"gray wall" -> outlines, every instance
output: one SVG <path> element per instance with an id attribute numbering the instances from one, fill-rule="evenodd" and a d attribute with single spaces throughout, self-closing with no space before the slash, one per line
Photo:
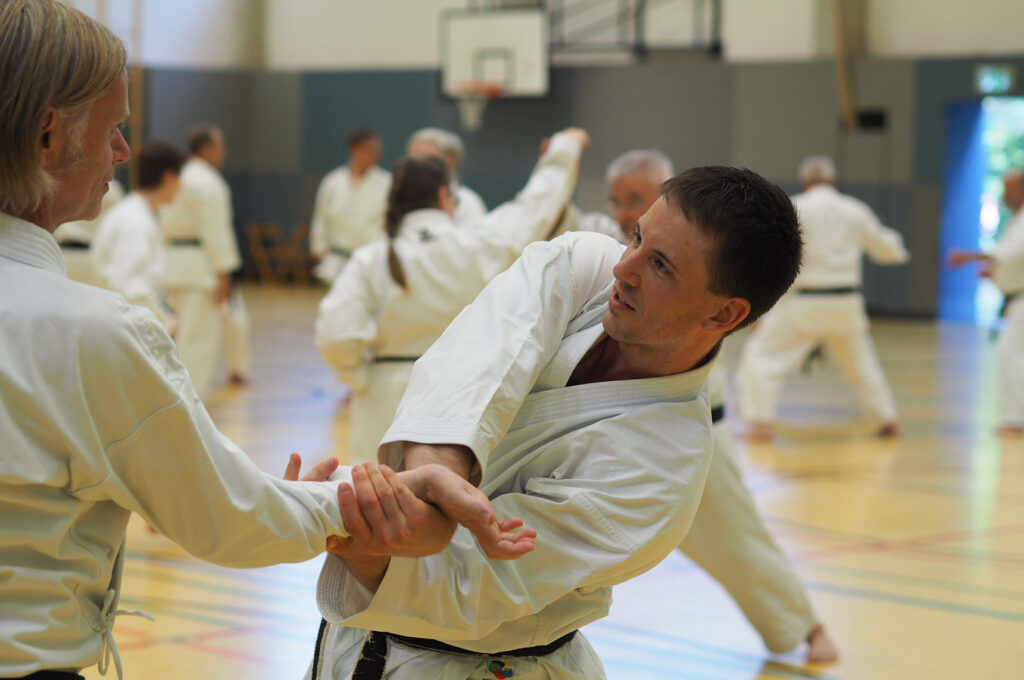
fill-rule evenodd
<path id="1" fill-rule="evenodd" d="M 482 130 L 462 135 L 469 151 L 462 176 L 492 207 L 515 193 L 532 167 L 541 137 L 572 123 L 590 131 L 595 141 L 583 160 L 577 202 L 585 209 L 604 208 L 603 168 L 615 155 L 629 148 L 659 147 L 673 158 L 678 169 L 701 164 L 729 164 L 750 167 L 795 193 L 797 163 L 809 153 L 825 153 L 836 157 L 841 189 L 868 201 L 884 221 L 902 232 L 914 256 L 910 266 L 890 268 L 865 266 L 865 289 L 870 309 L 878 313 L 926 316 L 935 314 L 940 260 L 938 232 L 946 103 L 972 97 L 975 60 L 859 60 L 851 65 L 858 107 L 884 109 L 889 122 L 884 130 L 848 132 L 840 127 L 835 68 L 831 62 L 729 64 L 681 58 L 640 65 L 552 69 L 551 94 L 541 99 L 500 100 L 487 105 Z M 315 190 L 323 174 L 344 161 L 343 139 L 350 128 L 369 123 L 384 139 L 384 167 L 390 167 L 400 156 L 409 133 L 427 124 L 458 130 L 457 107 L 439 94 L 437 71 L 398 71 L 289 73 L 152 70 L 147 72 L 146 136 L 181 143 L 191 123 L 207 119 L 223 126 L 231 151 L 225 173 L 233 187 L 237 222 L 244 246 L 244 224 L 256 221 L 278 221 L 288 230 L 308 222 Z M 985 62 L 1010 62 L 1024 73 L 1023 59 L 985 58 Z"/>

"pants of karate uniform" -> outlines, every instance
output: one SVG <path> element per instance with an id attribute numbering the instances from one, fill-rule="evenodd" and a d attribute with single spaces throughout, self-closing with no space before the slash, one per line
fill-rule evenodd
<path id="1" fill-rule="evenodd" d="M 167 301 L 177 317 L 178 329 L 176 341 L 180 358 L 188 371 L 194 387 L 201 398 L 207 399 L 212 391 L 223 337 L 222 308 L 216 302 L 216 296 L 213 290 L 173 288 L 168 291 Z"/>
<path id="2" fill-rule="evenodd" d="M 1000 334 L 997 347 L 1000 397 L 1001 425 L 1024 426 L 1024 296 L 1019 296 L 1006 307 L 1003 330 Z"/>
<path id="3" fill-rule="evenodd" d="M 738 375 L 742 416 L 749 422 L 772 422 L 775 417 L 778 396 L 784 376 L 796 370 L 814 346 L 823 342 L 829 354 L 837 361 L 846 381 L 854 388 L 860 407 L 870 419 L 882 422 L 896 421 L 897 415 L 895 402 L 876 355 L 862 296 L 858 294 L 828 295 L 810 295 L 790 294 L 763 318 L 748 340 L 741 358 Z"/>
<path id="4" fill-rule="evenodd" d="M 245 377 L 250 374 L 251 366 L 250 341 L 250 321 L 244 299 L 238 287 L 234 285 L 229 303 L 221 308 L 223 327 L 224 357 L 229 374 Z"/>
<path id="5" fill-rule="evenodd" d="M 545 656 L 515 658 L 496 656 L 447 653 L 411 647 L 389 641 L 386 664 L 383 678 L 390 680 L 475 680 L 503 677 L 518 680 L 600 680 L 606 677 L 600 659 L 580 632 L 573 639 L 562 647 Z M 350 680 L 369 631 L 331 624 L 326 631 L 319 672 L 314 678 L 311 666 L 304 676 L 306 680 Z"/>
<path id="6" fill-rule="evenodd" d="M 714 453 L 701 502 L 690 529 L 678 549 L 698 564 L 725 588 L 763 639 L 767 648 L 773 652 L 789 651 L 805 640 L 815 624 L 816 618 L 806 593 L 787 558 L 775 543 L 761 519 L 735 458 L 731 430 L 723 420 L 714 426 Z"/>

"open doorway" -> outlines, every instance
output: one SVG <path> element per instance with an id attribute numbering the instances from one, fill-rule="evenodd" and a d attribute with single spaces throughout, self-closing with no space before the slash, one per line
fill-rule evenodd
<path id="1" fill-rule="evenodd" d="M 981 100 L 954 102 L 947 108 L 946 161 L 941 232 L 941 251 L 939 317 L 943 320 L 970 322 L 986 327 L 996 325 L 1003 297 L 991 282 L 979 278 L 975 268 L 949 269 L 944 262 L 949 249 L 986 250 L 994 243 L 1010 216 L 1002 203 L 1002 174 L 1014 167 L 1024 167 L 1024 97 L 987 97 Z"/>

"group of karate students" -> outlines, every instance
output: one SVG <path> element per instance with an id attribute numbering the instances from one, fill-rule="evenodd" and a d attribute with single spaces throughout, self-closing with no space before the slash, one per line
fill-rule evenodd
<path id="1" fill-rule="evenodd" d="M 217 375 L 221 361 L 226 365 L 229 384 L 244 385 L 250 371 L 249 322 L 245 304 L 231 276 L 242 265 L 233 223 L 230 188 L 220 172 L 228 150 L 222 132 L 211 124 L 199 124 L 188 132 L 188 159 L 172 145 L 158 141 L 147 144 L 136 156 L 136 182 L 128 196 L 117 180 L 111 180 L 98 218 L 65 223 L 55 231 L 71 279 L 121 292 L 131 303 L 143 305 L 153 311 L 174 339 L 199 395 L 207 400 L 218 386 Z"/>
<path id="2" fill-rule="evenodd" d="M 133 512 L 201 558 L 236 566 L 303 560 L 329 549 L 315 597 L 323 617 L 308 678 L 600 678 L 602 665 L 578 628 L 608 613 L 612 587 L 651 568 L 678 547 L 724 584 L 773 651 L 807 642 L 809 661 L 834 661 L 838 653 L 786 559 L 765 530 L 733 457 L 715 361 L 725 337 L 767 315 L 750 340 L 771 334 L 771 315 L 807 301 L 831 297 L 850 319 L 833 326 L 867 333 L 857 271 L 830 278 L 797 279 L 806 239 L 808 254 L 877 246 L 893 262 L 907 255 L 858 202 L 840 202 L 825 164 L 810 163 L 803 195 L 794 200 L 752 171 L 721 167 L 694 168 L 677 175 L 660 153 L 629 153 L 608 168 L 615 222 L 581 214 L 570 203 L 587 134 L 572 127 L 552 136 L 521 192 L 482 217 L 458 224 L 460 186 L 436 130 L 427 149 L 409 153 L 390 176 L 376 239 L 364 245 L 334 237 L 327 212 L 317 233 L 324 275 L 337 271 L 317 317 L 316 339 L 328 362 L 356 388 L 365 410 L 392 411 L 386 424 L 369 419 L 351 454 L 389 465 L 321 463 L 300 481 L 294 458 L 283 481 L 261 471 L 212 424 L 189 368 L 166 327 L 183 334 L 190 298 L 161 316 L 148 290 L 137 292 L 146 267 L 111 269 L 105 280 L 126 282 L 123 295 L 70 280 L 54 231 L 66 222 L 97 217 L 115 167 L 131 154 L 119 130 L 128 115 L 124 47 L 108 29 L 55 0 L 10 0 L 0 8 L 1 116 L 8 121 L 0 136 L 0 288 L 17 293 L 0 297 L 0 401 L 0 504 L 6 521 L 0 531 L 0 625 L 0 677 L 71 680 L 88 664 L 120 666 L 112 631 L 120 587 L 127 516 Z M 219 238 L 194 221 L 157 223 L 153 214 L 190 178 L 171 148 L 150 147 L 139 152 L 150 168 L 96 239 L 97 257 L 167 245 L 166 260 L 184 259 L 208 310 L 230 300 L 229 257 L 197 257 Z M 809 234 L 809 217 L 831 201 L 854 245 Z M 207 181 L 195 201 L 226 194 L 212 188 L 217 158 L 197 136 L 192 161 Z M 342 184 L 354 192 L 376 165 L 363 160 Z M 345 203 L 331 185 L 320 191 L 318 210 Z M 124 214 L 148 217 L 140 233 L 124 237 Z M 994 270 L 1011 260 L 1005 251 L 984 256 Z M 879 435 L 892 436 L 894 420 L 882 411 Z"/>

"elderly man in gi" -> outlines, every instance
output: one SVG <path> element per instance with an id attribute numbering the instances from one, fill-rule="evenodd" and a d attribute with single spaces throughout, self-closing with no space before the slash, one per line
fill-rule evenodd
<path id="1" fill-rule="evenodd" d="M 1002 315 L 1005 321 L 998 343 L 1000 410 L 1000 423 L 996 431 L 1000 437 L 1017 438 L 1024 436 L 1024 169 L 1015 169 L 1003 175 L 1004 187 L 1003 201 L 1013 215 L 994 247 L 986 253 L 956 250 L 950 253 L 949 261 L 952 266 L 958 266 L 971 262 L 983 262 L 982 275 L 990 277 L 1004 295 L 1005 299 Z"/>
<path id="2" fill-rule="evenodd" d="M 835 190 L 835 167 L 828 157 L 814 156 L 803 160 L 798 173 L 805 192 L 792 197 L 803 227 L 806 245 L 804 266 L 790 294 L 756 327 L 744 348 L 738 374 L 741 412 L 749 426 L 748 434 L 755 438 L 771 438 L 778 396 L 784 376 L 794 371 L 817 345 L 822 344 L 836 360 L 847 382 L 852 386 L 863 411 L 877 424 L 876 434 L 882 438 L 898 437 L 902 434 L 894 399 L 874 349 L 861 288 L 861 263 L 864 252 L 875 262 L 885 265 L 903 264 L 910 259 L 899 232 L 883 226 L 866 203 Z"/>
<path id="3" fill-rule="evenodd" d="M 456 225 L 461 226 L 475 224 L 484 218 L 488 211 L 484 202 L 477 193 L 463 183 L 459 174 L 459 170 L 465 157 L 464 146 L 461 139 L 455 133 L 438 128 L 429 127 L 420 129 L 409 138 L 407 145 L 408 156 L 431 155 L 440 157 L 447 164 L 454 182 L 453 190 L 455 202 L 453 219 Z"/>
<path id="4" fill-rule="evenodd" d="M 436 556 L 416 560 L 329 555 L 319 582 L 318 603 L 325 618 L 310 675 L 316 678 L 474 678 L 503 676 L 528 679 L 603 678 L 602 665 L 578 629 L 608 613 L 612 586 L 652 568 L 683 540 L 696 511 L 712 457 L 712 415 L 705 383 L 724 336 L 761 316 L 792 283 L 800 266 L 801 240 L 793 204 L 779 188 L 746 169 L 710 167 L 692 169 L 664 183 L 659 198 L 640 219 L 627 248 L 604 235 L 578 232 L 529 246 L 520 259 L 488 285 L 416 364 L 406 395 L 378 453 L 382 461 L 413 467 L 430 460 L 462 461 L 463 471 L 487 493 L 495 507 L 520 515 L 542 532 L 535 551 L 514 564 L 489 565 L 462 532 Z"/>
<path id="5" fill-rule="evenodd" d="M 358 128 L 349 134 L 346 140 L 348 163 L 328 173 L 323 179 L 316 194 L 310 231 L 310 252 L 318 261 L 313 273 L 324 283 L 330 286 L 355 250 L 384 235 L 384 216 L 391 179 L 390 173 L 378 166 L 381 156 L 381 143 L 379 138 L 370 128 Z"/>
<path id="6" fill-rule="evenodd" d="M 699 564 L 726 589 L 761 636 L 768 649 L 774 652 L 788 651 L 804 640 L 808 643 L 807 657 L 810 662 L 832 662 L 838 659 L 837 648 L 821 624 L 817 621 L 808 597 L 789 561 L 774 541 L 758 514 L 754 498 L 744 482 L 734 450 L 733 434 L 725 418 L 725 370 L 715 364 L 708 379 L 715 451 L 701 502 L 689 532 L 679 546 L 680 551 Z M 608 198 L 614 218 L 599 212 L 585 213 L 579 220 L 581 229 L 610 235 L 626 246 L 631 240 L 638 220 L 660 196 L 660 186 L 674 175 L 672 161 L 657 149 L 627 151 L 612 161 L 606 171 Z"/>
<path id="7" fill-rule="evenodd" d="M 164 236 L 168 245 L 167 285 L 168 302 L 178 318 L 177 340 L 180 355 L 200 396 L 206 399 L 211 394 L 222 348 L 228 368 L 229 381 L 236 385 L 244 383 L 249 370 L 248 317 L 240 295 L 233 285 L 231 275 L 241 264 L 233 222 L 230 188 L 219 171 L 226 159 L 227 147 L 223 133 L 215 126 L 205 123 L 194 126 L 188 133 L 189 158 L 181 174 L 181 188 L 174 202 L 163 210 L 161 217 Z"/>
<path id="8" fill-rule="evenodd" d="M 253 566 L 310 559 L 334 539 L 338 550 L 350 549 L 347 528 L 378 537 L 386 552 L 424 554 L 445 546 L 454 529 L 451 520 L 410 492 L 438 503 L 449 516 L 471 523 L 497 557 L 513 557 L 531 548 L 532 532 L 506 533 L 517 522 L 495 522 L 487 498 L 455 473 L 435 465 L 418 477 L 399 477 L 385 468 L 337 469 L 341 481 L 354 481 L 356 494 L 347 484 L 280 480 L 257 469 L 247 456 L 214 428 L 168 335 L 150 310 L 129 304 L 121 295 L 68 280 L 53 230 L 66 221 L 96 217 L 115 166 L 131 154 L 120 130 L 128 115 L 125 47 L 109 29 L 55 0 L 6 0 L 0 4 L 0 148 L 0 339 L 0 566 L 0 678 L 80 679 L 79 670 L 99 662 L 104 673 L 112 654 L 120 676 L 121 667 L 112 634 L 122 576 L 126 525 L 132 510 L 195 555 L 224 565 Z M 306 478 L 321 478 L 337 468 L 337 461 L 327 461 Z M 286 477 L 295 480 L 300 462 L 293 454 Z"/>

